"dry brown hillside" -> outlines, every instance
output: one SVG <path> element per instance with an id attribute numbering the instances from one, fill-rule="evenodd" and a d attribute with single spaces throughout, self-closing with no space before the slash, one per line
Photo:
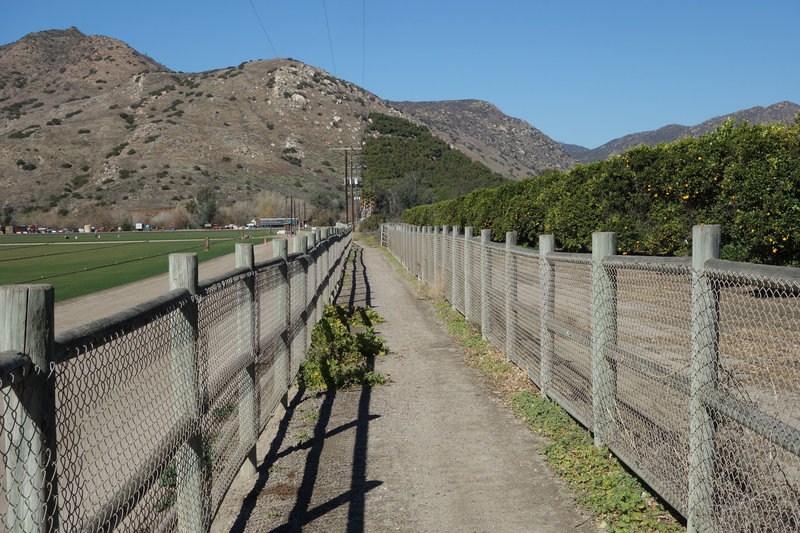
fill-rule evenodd
<path id="1" fill-rule="evenodd" d="M 282 195 L 294 195 L 319 206 L 334 203 L 341 193 L 344 158 L 339 148 L 361 143 L 370 111 L 400 116 L 421 123 L 477 160 L 507 175 L 521 178 L 548 168 L 564 168 L 573 164 L 561 147 L 523 121 L 505 116 L 489 103 L 470 101 L 456 107 L 447 105 L 446 121 L 413 108 L 413 116 L 402 113 L 411 104 L 394 105 L 351 83 L 335 78 L 326 72 L 291 59 L 255 60 L 223 69 L 198 73 L 176 73 L 117 40 L 102 36 L 87 36 L 75 28 L 37 32 L 0 48 L 0 221 L 36 222 L 48 225 L 101 218 L 121 220 L 130 212 L 161 210 L 191 205 L 199 193 L 213 191 L 220 205 L 245 204 L 267 192 L 283 206 Z"/>
<path id="2" fill-rule="evenodd" d="M 310 66 L 288 59 L 253 61 L 225 69 L 194 74 L 172 72 L 113 38 L 85 35 L 73 28 L 33 34 L 0 49 L 0 66 L 4 76 L 0 82 L 0 207 L 13 208 L 15 215 L 38 207 L 73 214 L 99 208 L 124 210 L 172 207 L 186 202 L 205 186 L 213 188 L 221 202 L 231 203 L 269 189 L 306 198 L 321 193 L 337 191 L 342 177 L 343 156 L 332 148 L 360 143 L 369 111 L 396 113 L 371 93 Z"/>

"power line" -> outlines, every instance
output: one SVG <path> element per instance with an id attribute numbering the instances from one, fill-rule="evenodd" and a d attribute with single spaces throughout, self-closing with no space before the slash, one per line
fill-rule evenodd
<path id="1" fill-rule="evenodd" d="M 272 50 L 274 57 L 278 57 L 277 52 L 270 38 L 260 17 L 257 12 L 252 0 L 248 0 L 255 15 L 268 42 Z"/>
<path id="2" fill-rule="evenodd" d="M 334 76 L 338 77 L 336 70 L 336 66 L 335 61 L 333 49 L 330 29 L 326 7 L 325 0 L 322 0 L 323 9 L 324 15 L 328 36 L 329 43 L 333 65 Z"/>

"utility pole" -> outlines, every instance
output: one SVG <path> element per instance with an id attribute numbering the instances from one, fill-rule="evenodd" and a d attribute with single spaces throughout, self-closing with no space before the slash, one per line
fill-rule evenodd
<path id="1" fill-rule="evenodd" d="M 349 224 L 350 220 L 349 217 L 349 210 L 348 187 L 348 151 L 346 148 L 344 152 L 345 158 L 345 164 L 344 168 L 345 172 L 344 182 L 345 196 L 345 206 L 346 224 Z"/>
<path id="2" fill-rule="evenodd" d="M 347 224 L 355 223 L 356 214 L 355 203 L 355 170 L 353 165 L 357 164 L 354 159 L 356 150 L 361 150 L 361 147 L 356 148 L 349 146 L 344 147 L 336 146 L 331 146 L 328 150 L 335 151 L 344 151 L 345 155 L 345 174 L 344 178 L 345 196 L 345 218 Z"/>
<path id="3" fill-rule="evenodd" d="M 353 169 L 355 156 L 353 155 L 350 159 L 350 168 L 351 190 L 351 209 L 353 225 L 353 228 L 355 228 L 356 222 L 355 185 L 354 173 Z"/>

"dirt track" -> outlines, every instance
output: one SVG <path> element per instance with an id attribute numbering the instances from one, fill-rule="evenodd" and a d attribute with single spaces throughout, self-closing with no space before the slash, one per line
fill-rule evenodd
<path id="1" fill-rule="evenodd" d="M 259 443 L 260 468 L 257 479 L 236 479 L 211 531 L 361 531 L 578 532 L 597 531 L 590 517 L 575 507 L 571 495 L 547 467 L 539 450 L 541 441 L 517 421 L 508 410 L 494 400 L 480 374 L 463 364 L 463 356 L 427 303 L 417 298 L 395 272 L 394 268 L 378 249 L 364 248 L 362 259 L 347 265 L 353 283 L 344 285 L 338 301 L 354 305 L 372 305 L 387 321 L 376 328 L 394 353 L 378 359 L 375 369 L 390 378 L 389 384 L 371 389 L 317 394 L 291 390 L 289 409 L 273 418 Z"/>
<path id="2" fill-rule="evenodd" d="M 128 284 L 59 302 L 55 304 L 55 329 L 57 333 L 118 312 L 163 294 L 169 291 L 169 280 L 168 273 Z M 200 280 L 212 277 L 235 268 L 235 253 L 200 263 L 198 267 L 198 276 Z M 263 261 L 272 257 L 272 245 L 269 241 L 267 245 L 259 244 L 254 245 L 255 261 Z"/>

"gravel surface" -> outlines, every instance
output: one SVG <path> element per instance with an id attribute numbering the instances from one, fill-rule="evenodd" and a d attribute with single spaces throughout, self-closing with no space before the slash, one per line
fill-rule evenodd
<path id="1" fill-rule="evenodd" d="M 236 531 L 382 532 L 387 531 L 426 532 L 580 532 L 599 531 L 590 516 L 575 506 L 572 496 L 546 465 L 540 450 L 543 441 L 520 424 L 510 411 L 493 398 L 482 376 L 464 364 L 464 357 L 428 303 L 417 298 L 379 249 L 365 248 L 347 268 L 348 272 L 337 301 L 359 305 L 370 304 L 387 322 L 376 326 L 376 331 L 385 338 L 392 354 L 377 359 L 376 370 L 389 378 L 389 384 L 373 388 L 320 394 L 291 390 L 288 409 L 275 414 L 259 442 L 260 468 L 256 479 L 237 478 L 212 527 L 213 532 Z"/>

